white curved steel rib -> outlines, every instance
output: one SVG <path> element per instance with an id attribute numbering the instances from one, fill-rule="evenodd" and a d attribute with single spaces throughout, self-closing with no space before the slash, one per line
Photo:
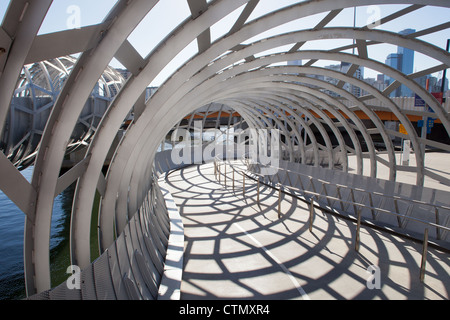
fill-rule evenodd
<path id="1" fill-rule="evenodd" d="M 85 186 L 80 189 L 80 194 L 74 198 L 74 203 L 79 203 L 78 207 L 74 206 L 74 211 L 83 211 L 92 206 L 97 177 L 100 176 L 102 165 L 112 143 L 114 135 L 130 108 L 152 80 L 177 53 L 187 45 L 209 26 L 248 1 L 241 1 L 233 2 L 232 6 L 224 1 L 215 1 L 214 6 L 210 6 L 207 12 L 196 19 L 184 22 L 184 27 L 180 27 L 168 36 L 171 42 L 180 42 L 175 46 L 164 46 L 159 50 L 153 51 L 147 58 L 147 65 L 139 74 L 129 80 L 110 107 L 102 122 L 102 129 L 98 132 L 91 145 L 92 155 L 92 160 L 85 173 L 81 178 L 79 184 Z M 104 195 L 99 216 L 99 224 L 102 231 L 100 242 L 101 250 L 105 249 L 114 241 L 113 224 L 115 208 L 115 196 L 113 192 Z M 112 168 L 108 174 L 108 183 L 115 185 L 116 181 L 114 170 Z M 88 254 L 86 246 L 84 254 Z M 119 221 L 124 221 L 119 215 Z M 78 202 L 79 198 L 83 200 Z"/>
<path id="2" fill-rule="evenodd" d="M 298 125 L 302 126 L 310 137 L 315 166 L 319 166 L 319 151 L 326 150 L 330 168 L 334 168 L 333 146 L 326 125 L 337 139 L 339 151 L 344 155 L 343 171 L 348 171 L 348 150 L 340 129 L 348 132 L 357 161 L 357 174 L 363 174 L 364 158 L 369 157 L 370 177 L 377 177 L 378 158 L 371 135 L 377 130 L 387 148 L 390 180 L 395 180 L 398 170 L 404 169 L 396 163 L 394 146 L 383 123 L 371 107 L 342 88 L 342 83 L 348 83 L 364 90 L 384 104 L 405 127 L 412 142 L 417 163 L 416 183 L 422 186 L 427 173 L 421 148 L 431 141 L 419 137 L 408 117 L 408 111 L 402 110 L 388 96 L 389 90 L 382 92 L 348 74 L 311 66 L 315 61 L 328 60 L 351 63 L 352 69 L 362 66 L 384 74 L 395 80 L 390 89 L 403 84 L 425 100 L 450 136 L 450 118 L 440 103 L 414 80 L 415 74 L 407 75 L 370 58 L 367 53 L 368 46 L 386 43 L 413 50 L 442 63 L 428 70 L 442 70 L 450 66 L 450 53 L 417 38 L 422 35 L 449 28 L 446 24 L 423 30 L 406 37 L 391 32 L 367 28 L 326 27 L 342 10 L 355 6 L 354 0 L 324 0 L 300 2 L 267 14 L 250 22 L 246 22 L 258 4 L 259 0 L 225 0 L 205 1 L 187 0 L 191 15 L 174 30 L 144 59 L 137 55 L 132 55 L 137 61 L 127 61 L 134 71 L 109 107 L 80 165 L 85 167 L 72 172 L 71 179 L 78 182 L 74 198 L 71 221 L 71 262 L 83 268 L 90 266 L 90 230 L 92 206 L 97 188 L 102 196 L 99 217 L 99 244 L 101 253 L 112 244 L 141 206 L 152 186 L 153 164 L 157 148 L 167 133 L 185 116 L 210 103 L 223 103 L 240 114 L 251 128 L 279 128 L 286 137 L 284 146 L 293 161 L 297 139 L 302 161 L 306 161 L 306 149 Z M 77 41 L 84 49 L 55 104 L 42 137 L 31 184 L 25 197 L 32 198 L 28 209 L 22 202 L 20 206 L 27 216 L 25 231 L 25 269 L 27 294 L 33 294 L 50 288 L 49 242 L 53 200 L 60 187 L 59 169 L 67 151 L 71 133 L 93 88 L 116 53 L 134 49 L 126 38 L 159 0 L 119 0 L 102 24 L 84 28 Z M 17 79 L 27 58 L 33 56 L 33 43 L 52 1 L 35 1 L 13 0 L 0 32 L 9 36 L 0 45 L 7 54 L 4 66 L 0 65 L 0 133 L 3 128 Z M 195 39 L 198 44 L 198 53 L 169 77 L 146 104 L 142 98 L 146 88 L 175 57 Z M 405 4 L 410 6 L 378 21 L 383 24 L 425 6 L 450 7 L 447 0 L 360 0 L 356 6 Z M 327 13 L 315 28 L 278 35 L 249 43 L 249 39 L 289 22 L 320 13 Z M 116 150 L 106 177 L 102 173 L 102 167 L 124 118 L 138 102 L 141 108 Z M 308 41 L 353 38 L 354 45 L 323 51 L 298 50 Z M 243 10 L 226 35 L 211 44 L 211 27 L 238 9 Z M 302 59 L 310 60 L 302 67 L 267 67 L 273 64 Z M 362 111 L 376 127 L 369 131 L 354 111 Z M 262 52 L 285 46 L 291 48 L 277 54 L 259 57 Z M 315 124 L 326 145 L 320 145 L 308 124 Z M 334 91 L 351 104 L 350 108 L 323 91 Z M 336 79 L 339 83 L 335 85 L 311 78 L 320 75 Z M 368 155 L 364 153 L 357 132 L 362 134 L 362 142 L 368 145 Z M 11 167 L 1 168 L 10 178 L 16 174 Z M 358 48 L 358 54 L 342 53 L 349 48 Z M 49 87 L 53 85 L 47 72 L 46 77 Z M 307 123 L 302 115 L 311 119 Z"/>
<path id="3" fill-rule="evenodd" d="M 179 78 L 183 78 L 179 76 L 179 73 L 177 73 L 177 77 Z M 190 63 L 192 63 L 191 61 Z"/>
<path id="4" fill-rule="evenodd" d="M 130 5 L 121 0 L 112 14 L 119 15 L 112 20 L 107 33 L 101 30 L 97 37 L 97 46 L 82 55 L 79 59 L 54 106 L 52 114 L 47 123 L 47 128 L 41 141 L 41 147 L 36 161 L 33 179 L 33 184 L 38 192 L 38 200 L 35 211 L 35 225 L 28 229 L 26 237 L 32 240 L 33 249 L 27 251 L 26 260 L 34 259 L 34 270 L 27 270 L 27 277 L 31 278 L 35 277 L 35 287 L 29 287 L 29 292 L 40 292 L 50 288 L 49 242 L 51 214 L 53 206 L 54 192 L 59 174 L 59 170 L 54 169 L 61 166 L 70 133 L 69 128 L 73 128 L 83 107 L 85 102 L 96 82 L 122 43 L 145 15 L 154 5 L 157 1 L 134 1 Z M 84 268 L 86 261 L 72 261 Z M 77 223 L 72 223 L 70 228 L 78 230 Z M 80 237 L 80 242 L 90 242 L 84 237 Z M 76 248 L 72 248 L 72 252 L 77 250 Z M 71 217 L 75 220 L 76 216 Z"/>

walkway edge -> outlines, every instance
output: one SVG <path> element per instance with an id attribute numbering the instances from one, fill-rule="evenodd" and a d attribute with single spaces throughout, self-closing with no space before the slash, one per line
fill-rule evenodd
<path id="1" fill-rule="evenodd" d="M 164 177 L 161 177 L 158 182 L 161 191 L 164 197 L 165 203 L 167 208 L 170 221 L 170 233 L 168 241 L 168 245 L 164 271 L 158 293 L 158 300 L 180 300 L 181 292 L 181 286 L 183 270 L 184 244 L 184 226 L 178 209 L 166 185 Z"/>

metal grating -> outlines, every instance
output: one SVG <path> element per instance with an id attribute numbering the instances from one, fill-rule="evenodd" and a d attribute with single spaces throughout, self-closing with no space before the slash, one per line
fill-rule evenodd
<path id="1" fill-rule="evenodd" d="M 109 264 L 109 254 L 110 254 L 108 250 L 106 250 L 103 255 L 102 255 L 93 263 L 95 286 L 97 295 L 97 299 L 102 300 L 114 300 L 117 298 L 115 293 L 114 286 L 112 281 L 111 270 Z"/>

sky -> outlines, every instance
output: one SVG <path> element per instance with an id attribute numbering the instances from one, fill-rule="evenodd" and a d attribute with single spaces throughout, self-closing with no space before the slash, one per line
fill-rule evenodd
<path id="1" fill-rule="evenodd" d="M 143 57 L 147 56 L 152 50 L 169 32 L 190 15 L 189 7 L 186 0 L 161 0 L 137 27 L 128 39 L 130 42 Z M 43 34 L 65 30 L 75 26 L 85 26 L 100 23 L 117 1 L 113 0 L 55 0 L 52 5 L 40 29 L 39 34 Z M 430 27 L 430 22 L 435 25 L 449 21 L 450 9 L 434 8 L 424 8 L 380 27 L 395 32 L 408 28 L 414 28 L 420 30 Z M 370 23 L 374 16 L 379 13 L 383 17 L 405 7 L 405 5 L 383 5 L 374 7 L 362 7 L 357 9 L 356 16 L 356 26 L 360 27 Z M 297 20 L 260 35 L 248 41 L 249 42 L 273 35 L 275 33 L 299 30 L 315 26 L 327 13 L 317 15 Z M 151 85 L 157 86 L 184 62 L 194 55 L 197 51 L 197 46 L 194 40 L 188 47 L 174 59 Z M 261 0 L 249 19 L 250 21 L 276 9 L 298 2 L 297 0 Z M 227 33 L 244 7 L 241 7 L 211 28 L 212 41 Z M 383 44 L 369 47 L 369 57 L 384 62 L 388 54 L 397 51 L 396 46 Z M 342 11 L 327 27 L 338 26 L 344 26 L 353 27 L 354 9 L 350 8 Z M 351 40 L 329 40 L 309 42 L 301 49 L 327 49 L 331 45 L 335 46 L 350 44 Z M 419 38 L 445 49 L 447 40 L 450 36 L 450 28 L 432 35 Z M 416 52 L 414 71 L 419 71 L 435 65 L 435 61 Z M 2 20 L 10 0 L 0 0 L 0 20 Z M 365 69 L 365 77 L 375 77 L 377 72 Z M 110 62 L 113 67 L 122 67 L 118 61 L 114 60 Z M 317 64 L 322 66 L 333 62 L 323 61 Z M 275 53 L 279 48 L 271 52 Z"/>

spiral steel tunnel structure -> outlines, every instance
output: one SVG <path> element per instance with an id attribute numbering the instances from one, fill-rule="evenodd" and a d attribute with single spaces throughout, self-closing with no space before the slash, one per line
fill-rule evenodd
<path id="1" fill-rule="evenodd" d="M 11 0 L 0 29 L 0 132 L 11 130 L 10 121 L 19 82 L 26 76 L 33 91 L 34 69 L 70 59 L 63 86 L 50 90 L 53 101 L 51 110 L 41 130 L 31 124 L 28 135 L 38 139 L 28 151 L 17 148 L 26 139 L 20 139 L 0 155 L 0 188 L 25 214 L 24 256 L 27 295 L 51 294 L 49 251 L 50 227 L 54 197 L 77 180 L 71 216 L 71 263 L 89 271 L 84 276 L 96 283 L 91 285 L 101 291 L 100 277 L 116 266 L 121 270 L 117 278 L 112 270 L 108 281 L 113 298 L 154 298 L 165 264 L 148 261 L 164 260 L 170 226 L 157 182 L 155 161 L 161 142 L 175 126 L 192 127 L 196 115 L 203 120 L 229 117 L 227 127 L 245 124 L 247 128 L 280 129 L 284 160 L 345 172 L 349 172 L 349 156 L 356 157 L 356 174 L 379 178 L 379 166 L 388 167 L 388 180 L 395 181 L 402 172 L 413 173 L 419 187 L 429 178 L 450 186 L 448 179 L 435 173 L 425 166 L 425 149 L 429 147 L 449 152 L 449 144 L 428 139 L 413 123 L 420 119 L 435 118 L 435 123 L 443 126 L 444 142 L 450 134 L 450 119 L 447 107 L 415 80 L 423 76 L 446 70 L 450 65 L 450 54 L 444 49 L 421 39 L 426 36 L 448 30 L 450 22 L 435 24 L 427 20 L 427 27 L 406 36 L 383 28 L 389 23 L 430 7 L 438 7 L 448 12 L 450 4 L 447 0 L 330 0 L 298 1 L 253 19 L 249 19 L 263 0 L 186 0 L 191 14 L 174 29 L 146 56 L 142 57 L 129 41 L 130 35 L 143 19 L 164 0 L 118 0 L 100 24 L 41 35 L 37 34 L 53 1 Z M 370 48 L 381 44 L 403 47 L 429 58 L 435 65 L 407 75 L 372 57 Z M 334 26 L 333 21 L 347 9 L 396 5 L 393 13 L 378 18 L 362 26 Z M 147 86 L 191 43 L 198 45 L 195 54 L 186 62 L 179 65 L 150 98 L 146 99 Z M 99 83 L 115 89 L 104 93 L 108 108 L 87 120 L 83 110 Z M 98 245 L 102 255 L 94 263 L 90 255 L 90 233 L 94 198 L 97 191 L 101 196 L 98 223 Z M 401 85 L 407 87 L 430 108 L 404 109 L 399 100 L 391 99 L 390 94 Z M 397 162 L 392 136 L 410 140 L 416 163 L 405 166 Z M 380 89 L 363 81 L 356 73 L 361 66 L 391 78 L 390 86 Z M 62 160 L 74 149 L 74 144 L 85 145 L 82 159 L 68 171 L 61 175 Z M 30 183 L 21 176 L 18 165 L 31 164 L 25 160 L 35 151 L 34 172 Z M 225 34 L 213 41 L 212 28 L 227 16 L 233 18 Z M 131 73 L 126 82 L 108 67 L 114 57 Z M 407 134 L 385 127 L 385 114 L 403 125 Z M 113 142 L 131 111 L 134 116 L 118 146 Z M 300 21 L 295 31 L 277 34 L 276 28 L 294 21 Z M 347 65 L 348 69 L 338 71 L 323 67 L 322 61 Z M 41 68 L 42 82 L 54 86 L 49 68 Z M 114 155 L 106 174 L 102 171 L 107 157 L 112 150 Z M 315 16 L 315 25 L 302 27 L 301 20 Z M 317 41 L 329 43 L 326 50 L 313 47 Z M 385 157 L 379 155 L 377 144 L 383 144 Z M 293 65 L 287 62 L 301 60 L 303 65 Z M 157 236 L 152 234 L 153 227 L 159 230 Z M 79 53 L 78 57 L 60 58 Z M 358 88 L 358 94 L 348 88 Z M 275 29 L 268 37 L 264 34 Z M 135 283 L 148 283 L 146 287 Z"/>
<path id="2" fill-rule="evenodd" d="M 37 152 L 39 143 L 51 110 L 58 96 L 76 61 L 75 57 L 66 56 L 34 63 L 24 67 L 19 79 L 2 137 L 3 151 L 10 161 L 17 167 L 26 167 L 33 163 Z M 71 137 L 67 151 L 74 150 L 81 145 L 87 144 L 95 131 L 108 105 L 125 81 L 122 75 L 112 68 L 108 67 L 102 75 L 81 115 L 80 120 Z"/>

